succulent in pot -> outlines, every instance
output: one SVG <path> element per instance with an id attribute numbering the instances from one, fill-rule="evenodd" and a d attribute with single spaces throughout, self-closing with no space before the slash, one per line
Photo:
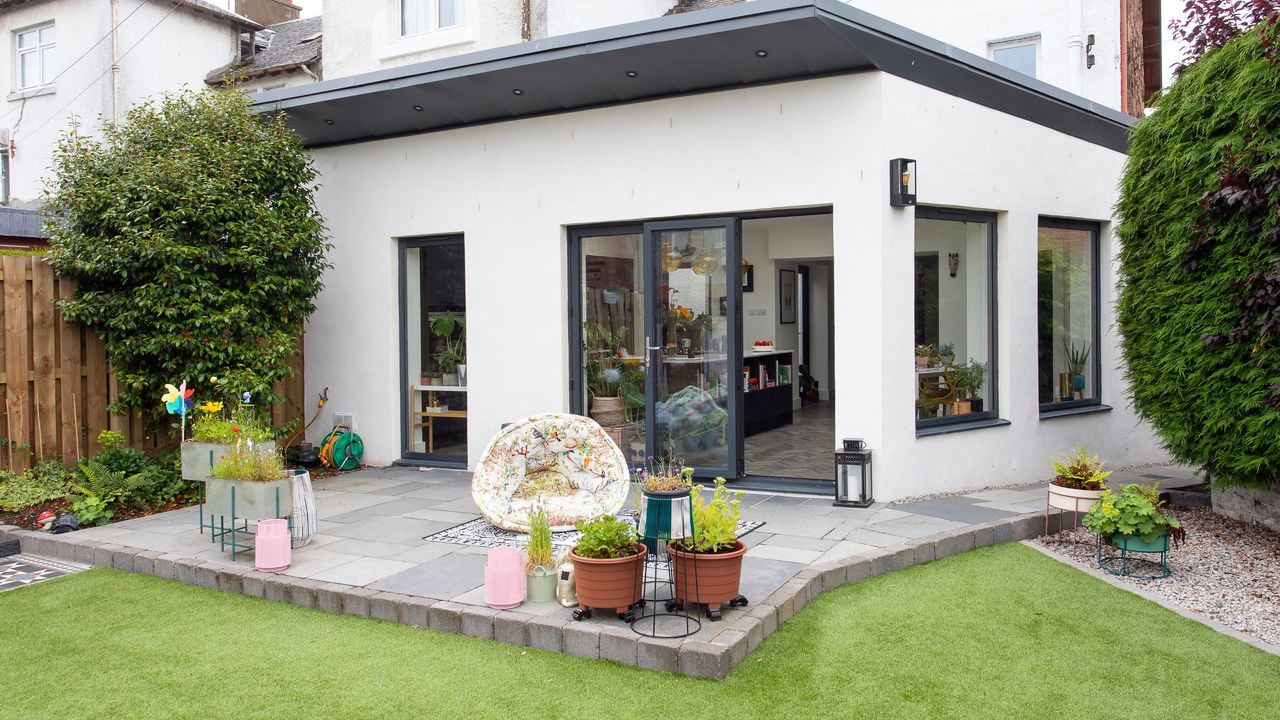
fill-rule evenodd
<path id="1" fill-rule="evenodd" d="M 1083 512 L 1088 510 L 1101 496 L 1106 487 L 1105 480 L 1112 472 L 1104 469 L 1105 463 L 1096 456 L 1090 456 L 1082 446 L 1078 446 L 1072 451 L 1050 461 L 1055 474 L 1048 489 L 1048 502 L 1051 507 L 1073 512 Z"/>
<path id="2" fill-rule="evenodd" d="M 612 610 L 628 621 L 635 619 L 631 608 L 641 599 L 643 561 L 647 554 L 645 546 L 637 542 L 632 524 L 610 515 L 602 515 L 590 520 L 579 522 L 576 526 L 580 533 L 578 544 L 568 553 L 574 564 L 575 587 L 580 608 L 574 612 L 574 619 L 589 618 L 593 609 Z"/>
<path id="3" fill-rule="evenodd" d="M 747 547 L 736 537 L 741 514 L 742 493 L 729 491 L 724 478 L 716 478 L 714 490 L 708 500 L 702 486 L 695 486 L 693 496 L 693 535 L 670 543 L 668 550 L 671 555 L 675 585 L 675 604 L 682 605 L 690 603 L 706 604 L 709 618 L 720 619 L 722 605 L 745 606 L 748 600 L 739 593 L 742 562 Z"/>

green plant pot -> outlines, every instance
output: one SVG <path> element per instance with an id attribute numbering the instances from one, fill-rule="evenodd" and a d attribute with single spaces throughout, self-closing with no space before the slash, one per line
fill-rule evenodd
<path id="1" fill-rule="evenodd" d="M 555 600 L 558 573 L 554 567 L 548 567 L 536 566 L 527 575 L 527 598 L 529 602 L 547 602 Z"/>
<path id="2" fill-rule="evenodd" d="M 1116 535 L 1111 538 L 1112 545 L 1118 549 L 1136 552 L 1155 553 L 1168 552 L 1170 544 L 1170 537 L 1166 532 L 1151 542 L 1147 542 L 1138 536 L 1132 536 Z"/>

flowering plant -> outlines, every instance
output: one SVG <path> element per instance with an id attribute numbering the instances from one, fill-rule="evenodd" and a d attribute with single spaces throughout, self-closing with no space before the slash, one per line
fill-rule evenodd
<path id="1" fill-rule="evenodd" d="M 683 466 L 682 462 L 671 457 L 659 459 L 649 456 L 645 467 L 637 467 L 632 470 L 634 480 L 643 484 L 644 489 L 653 492 L 672 492 L 688 490 L 692 487 L 692 478 L 695 468 Z"/>
<path id="2" fill-rule="evenodd" d="M 278 453 L 261 445 L 257 445 L 252 441 L 247 440 L 242 442 L 237 442 L 231 452 L 220 458 L 213 468 L 213 474 L 216 478 L 255 482 L 267 482 L 281 479 L 285 472 L 283 461 Z"/>
<path id="3" fill-rule="evenodd" d="M 270 425 L 253 406 L 249 404 L 250 395 L 246 392 L 241 397 L 243 402 L 228 409 L 222 400 L 207 400 L 194 407 L 198 412 L 193 422 L 191 439 L 197 442 L 221 444 L 234 444 L 241 441 L 262 442 L 273 439 L 275 434 Z M 209 377 L 210 393 L 219 396 L 227 396 L 226 380 L 215 377 Z M 188 396 L 195 391 L 187 390 Z"/>
<path id="4" fill-rule="evenodd" d="M 1105 537 L 1110 537 L 1115 535 L 1140 537 L 1144 542 L 1150 543 L 1167 533 L 1177 542 L 1185 535 L 1179 520 L 1161 512 L 1161 503 L 1158 498 L 1158 489 L 1153 486 L 1130 484 L 1123 486 L 1118 495 L 1109 489 L 1104 491 L 1098 501 L 1094 503 L 1081 522 L 1084 526 Z"/>

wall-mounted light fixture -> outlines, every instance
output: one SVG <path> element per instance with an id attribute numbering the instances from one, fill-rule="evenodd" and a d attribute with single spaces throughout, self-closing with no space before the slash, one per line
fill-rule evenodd
<path id="1" fill-rule="evenodd" d="M 951 278 L 956 278 L 959 265 L 959 253 L 953 252 L 948 254 L 948 262 L 949 274 Z"/>
<path id="2" fill-rule="evenodd" d="M 1096 61 L 1095 55 L 1091 52 L 1096 42 L 1095 34 L 1090 33 L 1087 37 L 1086 48 L 1085 46 L 1086 60 L 1086 69 L 1090 69 L 1095 65 Z"/>
<path id="3" fill-rule="evenodd" d="M 897 207 L 915 206 L 916 202 L 916 160 L 904 158 L 896 158 L 890 160 L 890 205 Z"/>

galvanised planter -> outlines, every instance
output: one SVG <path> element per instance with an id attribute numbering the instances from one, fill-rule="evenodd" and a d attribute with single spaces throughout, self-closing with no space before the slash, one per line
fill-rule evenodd
<path id="1" fill-rule="evenodd" d="M 181 476 L 184 480 L 195 481 L 204 481 L 213 476 L 213 467 L 224 457 L 232 452 L 236 446 L 231 444 L 207 443 L 188 441 L 181 444 L 181 459 L 182 465 Z M 259 443 L 255 443 L 255 447 L 263 448 L 270 452 L 274 452 L 276 448 L 275 441 L 264 441 Z"/>

